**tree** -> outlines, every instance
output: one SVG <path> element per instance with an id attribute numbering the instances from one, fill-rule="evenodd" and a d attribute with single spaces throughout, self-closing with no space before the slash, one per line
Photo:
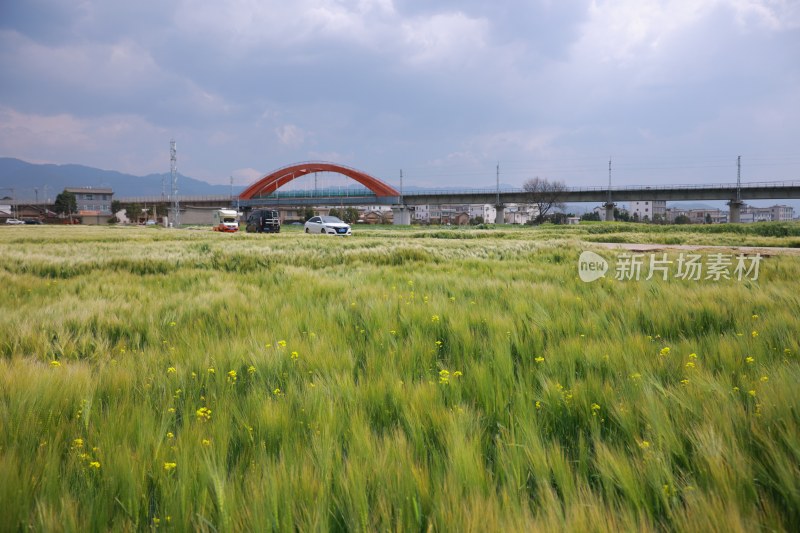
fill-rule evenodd
<path id="1" fill-rule="evenodd" d="M 475 217 L 471 219 L 470 219 L 469 223 L 472 225 L 477 225 L 484 224 L 484 217 L 480 215 L 479 215 Z"/>
<path id="2" fill-rule="evenodd" d="M 303 215 L 304 221 L 308 221 L 311 218 L 315 216 L 313 208 L 309 207 L 306 207 L 303 212 Z"/>
<path id="3" fill-rule="evenodd" d="M 68 216 L 70 217 L 77 212 L 77 202 L 74 193 L 64 191 L 57 195 L 54 205 L 55 212 L 61 215 Z"/>
<path id="4" fill-rule="evenodd" d="M 686 215 L 681 214 L 675 217 L 674 222 L 676 224 L 690 224 L 690 218 Z"/>
<path id="5" fill-rule="evenodd" d="M 356 223 L 359 219 L 359 215 L 358 211 L 354 206 L 345 208 L 343 213 L 342 220 L 350 224 Z"/>
<path id="6" fill-rule="evenodd" d="M 537 207 L 538 213 L 535 220 L 537 223 L 541 223 L 553 208 L 558 208 L 563 209 L 564 205 L 562 198 L 566 188 L 564 182 L 546 180 L 538 177 L 527 180 L 523 185 L 523 189 L 528 194 L 530 203 Z"/>
<path id="7" fill-rule="evenodd" d="M 598 212 L 587 212 L 582 215 L 581 218 L 582 221 L 599 221 L 601 220 L 600 215 Z"/>
<path id="8" fill-rule="evenodd" d="M 333 208 L 329 210 L 329 214 L 330 216 L 334 216 L 341 219 L 344 216 L 343 211 L 337 208 Z"/>

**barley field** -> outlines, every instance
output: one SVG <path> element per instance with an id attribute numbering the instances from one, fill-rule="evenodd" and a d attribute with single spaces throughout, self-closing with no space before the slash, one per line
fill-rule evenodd
<path id="1" fill-rule="evenodd" d="M 799 224 L 699 227 L 595 224 L 575 227 L 355 229 L 352 239 L 309 236 L 287 227 L 280 235 L 218 234 L 204 228 L 0 227 L 0 531 L 712 531 L 800 531 L 800 239 Z M 630 251 L 605 244 L 660 243 L 657 255 L 675 267 L 686 243 L 706 259 L 728 246 L 759 246 L 759 276 L 685 279 L 673 276 L 618 280 L 613 269 L 590 284 L 579 279 L 578 258 L 586 249 L 612 261 Z"/>

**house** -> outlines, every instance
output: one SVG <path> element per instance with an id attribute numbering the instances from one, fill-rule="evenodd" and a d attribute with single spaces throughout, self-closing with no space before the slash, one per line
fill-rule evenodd
<path id="1" fill-rule="evenodd" d="M 111 207 L 113 192 L 110 188 L 73 187 L 64 188 L 64 192 L 72 193 L 75 196 L 78 214 L 84 224 L 100 224 L 104 223 L 113 215 Z"/>
<path id="2" fill-rule="evenodd" d="M 465 211 L 456 214 L 453 218 L 453 223 L 456 225 L 469 225 L 470 221 L 470 213 Z"/>
<path id="3" fill-rule="evenodd" d="M 387 214 L 383 212 L 375 211 L 368 211 L 363 215 L 362 219 L 364 223 L 369 224 L 383 224 L 387 223 Z"/>

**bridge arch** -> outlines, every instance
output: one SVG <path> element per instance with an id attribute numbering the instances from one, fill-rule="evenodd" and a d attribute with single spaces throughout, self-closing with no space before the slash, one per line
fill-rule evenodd
<path id="1" fill-rule="evenodd" d="M 306 162 L 283 167 L 264 176 L 248 187 L 238 197 L 243 200 L 249 200 L 259 196 L 265 196 L 273 193 L 278 189 L 295 179 L 310 174 L 320 172 L 335 172 L 346 176 L 360 183 L 375 193 L 376 197 L 387 197 L 400 196 L 399 192 L 384 182 L 359 170 L 333 163 L 321 162 Z"/>

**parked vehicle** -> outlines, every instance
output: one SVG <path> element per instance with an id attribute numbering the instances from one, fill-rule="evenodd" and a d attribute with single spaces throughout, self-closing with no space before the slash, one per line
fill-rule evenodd
<path id="1" fill-rule="evenodd" d="M 280 222 L 278 210 L 258 209 L 250 213 L 247 219 L 246 230 L 248 232 L 263 233 L 278 233 L 280 230 Z"/>
<path id="2" fill-rule="evenodd" d="M 24 224 L 31 225 L 40 225 L 44 223 L 41 220 L 37 219 L 24 219 Z"/>
<path id="3" fill-rule="evenodd" d="M 219 209 L 213 212 L 213 227 L 214 231 L 227 232 L 235 232 L 239 230 L 238 215 L 238 211 L 231 209 Z"/>
<path id="4" fill-rule="evenodd" d="M 14 218 L 10 218 L 6 219 L 5 223 L 11 225 L 20 225 L 24 224 L 24 221 Z"/>
<path id="5" fill-rule="evenodd" d="M 306 222 L 304 227 L 305 233 L 316 233 L 330 235 L 350 236 L 352 234 L 350 225 L 344 222 L 336 216 L 314 216 Z"/>

